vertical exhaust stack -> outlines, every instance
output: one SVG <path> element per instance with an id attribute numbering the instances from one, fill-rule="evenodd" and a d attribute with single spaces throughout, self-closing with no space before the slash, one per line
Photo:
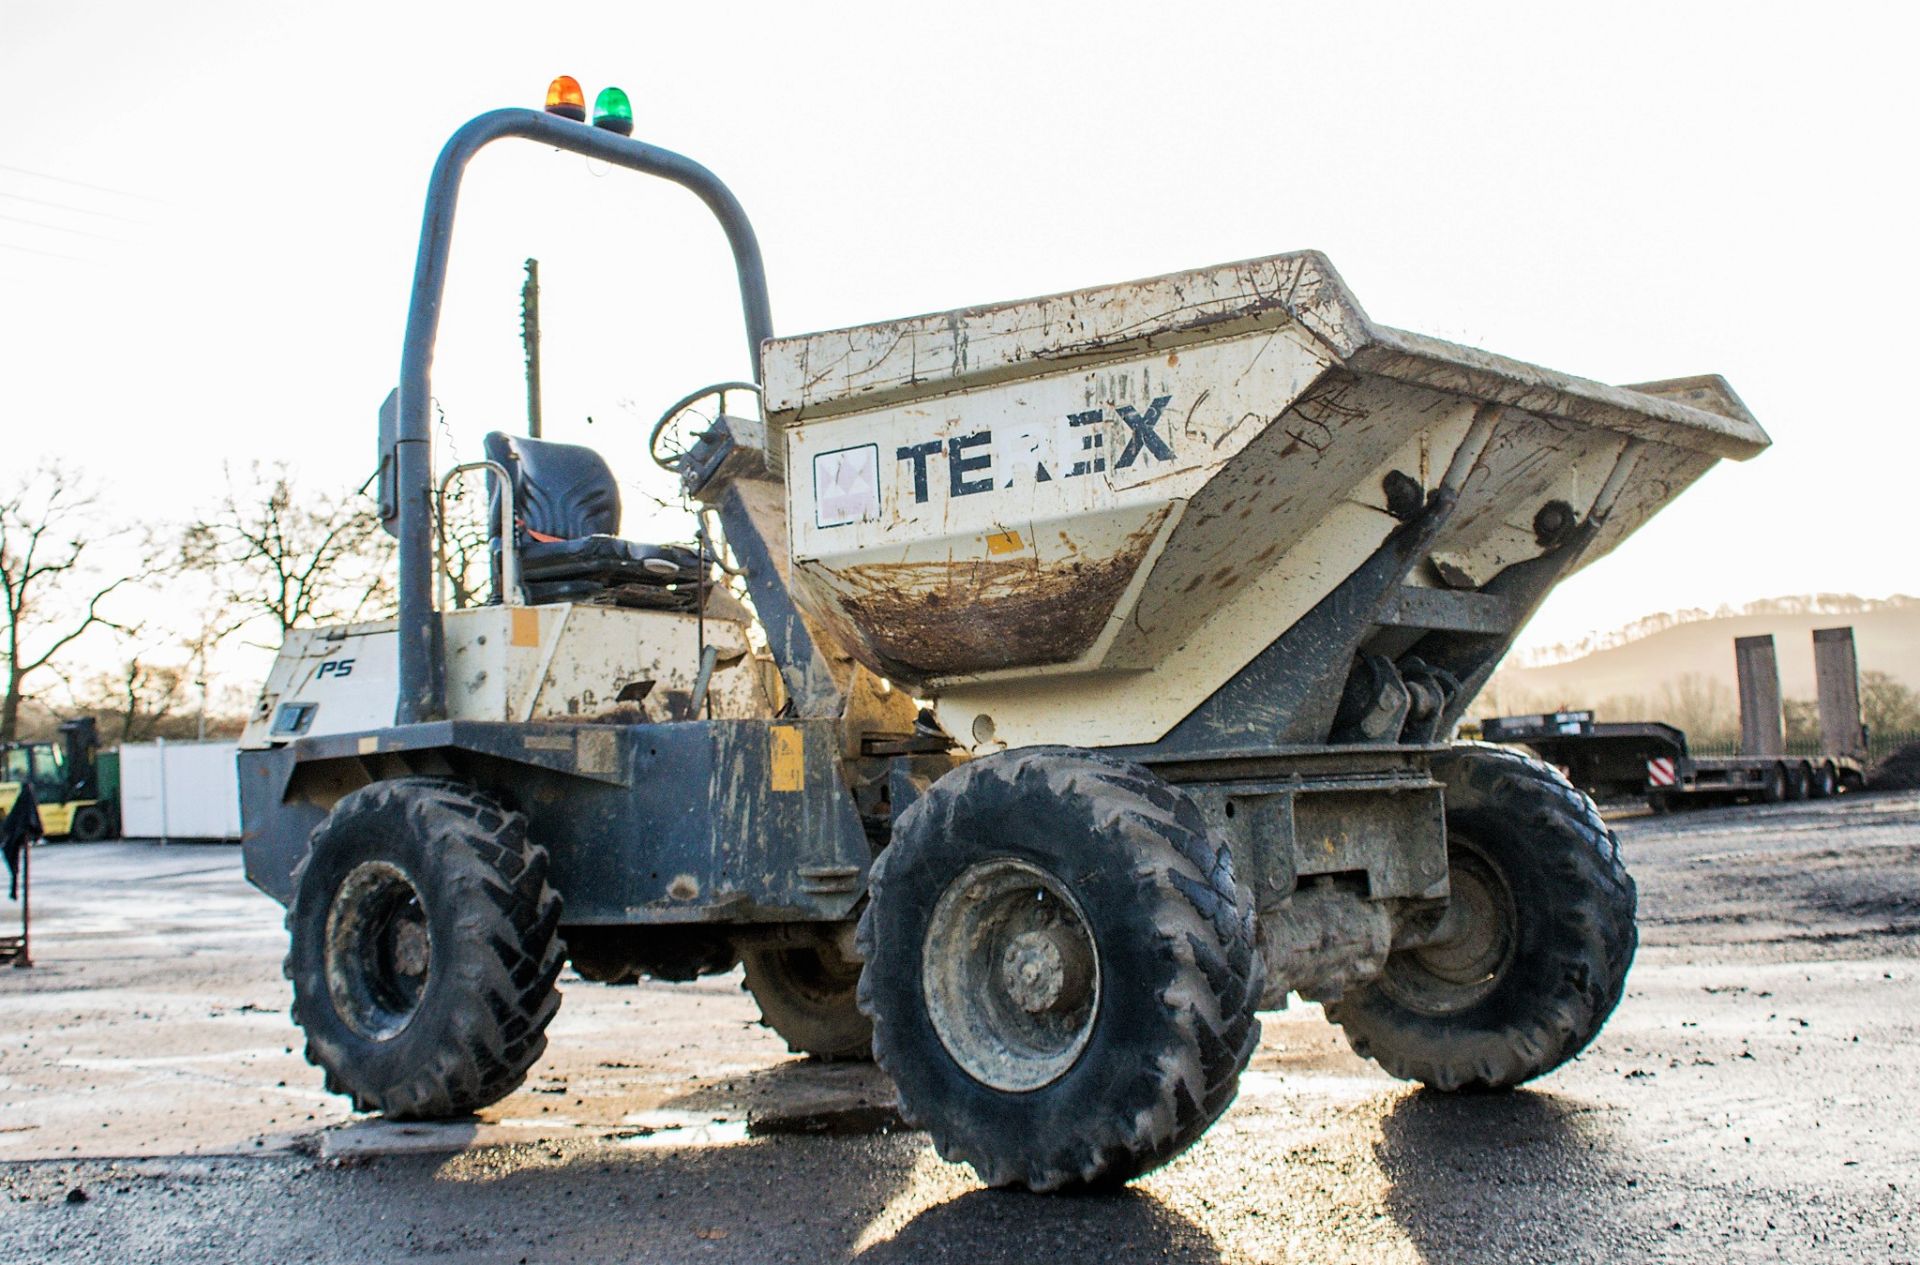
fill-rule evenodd
<path id="1" fill-rule="evenodd" d="M 1815 629 L 1812 634 L 1815 662 L 1816 687 L 1823 751 L 1864 761 L 1867 746 L 1862 714 L 1857 660 L 1853 627 Z"/>
<path id="2" fill-rule="evenodd" d="M 1741 729 L 1740 754 L 1747 756 L 1780 756 L 1785 754 L 1784 719 L 1774 638 L 1767 634 L 1736 638 L 1735 647 Z"/>

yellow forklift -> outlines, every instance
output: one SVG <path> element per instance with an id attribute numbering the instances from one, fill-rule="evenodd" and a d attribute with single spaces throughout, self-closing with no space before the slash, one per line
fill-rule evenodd
<path id="1" fill-rule="evenodd" d="M 12 743 L 0 750 L 0 815 L 11 809 L 23 783 L 32 783 L 46 837 L 89 842 L 114 837 L 119 830 L 117 753 L 100 754 L 96 721 L 89 716 L 61 722 L 57 739 Z"/>

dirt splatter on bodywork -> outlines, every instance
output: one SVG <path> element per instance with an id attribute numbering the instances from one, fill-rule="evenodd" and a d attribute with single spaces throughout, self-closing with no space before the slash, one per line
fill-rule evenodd
<path id="1" fill-rule="evenodd" d="M 1075 659 L 1100 636 L 1168 516 L 1164 510 L 1124 538 L 1116 550 L 1097 556 L 1077 551 L 1045 564 L 1032 557 L 1012 561 L 980 557 L 951 563 L 881 563 L 843 573 L 840 602 L 857 626 L 872 632 L 857 642 L 869 666 L 889 677 L 912 678 L 926 674 L 955 675 Z"/>

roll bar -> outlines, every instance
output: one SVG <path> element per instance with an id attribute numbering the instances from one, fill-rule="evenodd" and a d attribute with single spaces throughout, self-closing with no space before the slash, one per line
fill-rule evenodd
<path id="1" fill-rule="evenodd" d="M 434 485 L 429 410 L 432 365 L 460 185 L 468 162 L 482 147 L 505 136 L 526 139 L 677 183 L 700 197 L 721 224 L 734 256 L 754 377 L 760 379 L 759 349 L 773 335 L 763 261 L 751 224 L 738 200 L 711 171 L 684 156 L 598 128 L 530 109 L 502 109 L 479 115 L 457 130 L 440 152 L 430 179 L 412 288 L 398 391 L 395 459 L 398 518 L 398 691 L 394 723 L 403 725 L 445 718 L 445 687 L 439 655 L 440 625 L 434 606 Z"/>

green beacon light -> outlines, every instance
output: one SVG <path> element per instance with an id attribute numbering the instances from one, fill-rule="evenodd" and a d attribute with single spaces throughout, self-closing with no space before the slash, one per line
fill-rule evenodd
<path id="1" fill-rule="evenodd" d="M 634 126 L 631 104 L 626 93 L 618 87 L 605 87 L 596 96 L 592 125 L 631 137 Z"/>

